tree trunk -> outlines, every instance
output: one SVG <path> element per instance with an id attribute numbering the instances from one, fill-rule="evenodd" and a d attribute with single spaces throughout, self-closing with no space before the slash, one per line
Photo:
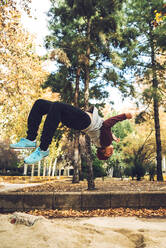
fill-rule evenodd
<path id="1" fill-rule="evenodd" d="M 161 141 L 160 126 L 159 113 L 159 109 L 158 90 L 158 84 L 156 68 L 155 51 L 155 43 L 154 41 L 152 29 L 153 29 L 152 24 L 150 24 L 150 28 L 151 32 L 150 31 L 151 45 L 151 54 L 152 72 L 152 77 L 153 97 L 153 103 L 154 117 L 155 131 L 156 145 L 156 149 L 157 157 L 156 155 L 157 165 L 157 180 L 159 181 L 163 181 L 162 168 L 162 152 Z"/>
<path id="2" fill-rule="evenodd" d="M 38 176 L 40 176 L 41 165 L 41 161 L 39 161 L 38 164 Z"/>
<path id="3" fill-rule="evenodd" d="M 46 166 L 44 162 L 43 169 L 43 177 L 47 176 L 46 175 Z"/>
<path id="4" fill-rule="evenodd" d="M 24 163 L 24 170 L 23 175 L 26 176 L 27 174 L 28 165 Z"/>
<path id="5" fill-rule="evenodd" d="M 57 179 L 60 179 L 61 173 L 61 165 L 59 165 L 58 172 Z"/>
<path id="6" fill-rule="evenodd" d="M 49 164 L 48 171 L 48 175 L 50 178 L 51 174 L 52 166 L 50 165 Z"/>
<path id="7" fill-rule="evenodd" d="M 34 177 L 34 163 L 31 167 L 31 177 Z"/>
<path id="8" fill-rule="evenodd" d="M 79 181 L 79 165 L 80 161 L 78 160 L 80 159 L 79 152 L 79 139 L 80 133 L 79 131 L 75 131 L 74 142 L 74 171 L 73 176 L 72 183 L 78 183 Z M 74 103 L 75 107 L 78 107 L 79 88 L 79 84 L 80 74 L 81 68 L 78 66 L 76 74 L 76 85 L 75 90 Z"/>
<path id="9" fill-rule="evenodd" d="M 56 158 L 53 165 L 52 173 L 52 177 L 56 176 L 55 175 L 56 167 L 57 162 L 57 158 Z"/>
<path id="10" fill-rule="evenodd" d="M 95 189 L 94 177 L 93 173 L 92 158 L 91 154 L 92 154 L 91 148 L 91 144 L 90 139 L 88 135 L 85 136 L 86 148 L 86 154 L 87 170 L 87 176 L 88 186 L 88 190 L 91 190 Z"/>
<path id="11" fill-rule="evenodd" d="M 160 127 L 159 114 L 158 99 L 157 101 L 154 97 L 154 113 L 155 129 L 156 145 L 156 149 L 157 155 L 156 160 L 157 158 L 157 180 L 159 181 L 163 181 L 162 166 L 162 151 L 161 142 Z"/>
<path id="12" fill-rule="evenodd" d="M 87 172 L 88 170 L 87 176 L 88 186 L 88 190 L 93 190 L 95 187 L 93 172 L 93 169 L 91 155 L 92 154 L 91 149 L 90 139 L 86 134 L 85 136 L 86 150 L 87 168 Z M 90 74 L 90 46 L 89 44 L 87 45 L 86 58 L 87 58 L 85 62 L 85 80 L 84 97 L 84 101 L 85 107 L 84 105 L 84 110 L 87 111 L 89 107 L 89 92 Z M 90 19 L 88 19 L 87 26 L 87 38 L 89 42 L 90 40 Z"/>
<path id="13" fill-rule="evenodd" d="M 74 143 L 74 171 L 73 178 L 72 182 L 75 183 L 79 183 L 79 131 L 77 131 L 75 132 Z"/>
<path id="14" fill-rule="evenodd" d="M 79 180 L 83 180 L 83 174 L 82 169 L 81 156 L 81 151 L 79 148 L 79 161 L 78 165 L 79 175 Z M 80 149 L 80 144 L 79 147 Z"/>

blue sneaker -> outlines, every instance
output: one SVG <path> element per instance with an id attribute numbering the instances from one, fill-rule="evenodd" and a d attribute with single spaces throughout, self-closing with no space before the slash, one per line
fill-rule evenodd
<path id="1" fill-rule="evenodd" d="M 23 149 L 32 148 L 36 148 L 36 142 L 32 141 L 29 140 L 25 138 L 21 138 L 19 142 L 14 144 L 10 144 L 10 148 L 15 149 Z"/>
<path id="2" fill-rule="evenodd" d="M 42 151 L 39 146 L 37 149 L 36 147 L 36 150 L 29 155 L 29 156 L 24 159 L 24 163 L 29 164 L 34 164 L 38 162 L 44 158 L 45 157 L 49 155 L 49 150 L 45 151 Z"/>

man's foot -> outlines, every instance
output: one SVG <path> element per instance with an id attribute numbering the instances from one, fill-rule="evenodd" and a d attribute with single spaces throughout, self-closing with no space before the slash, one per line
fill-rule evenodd
<path id="1" fill-rule="evenodd" d="M 36 150 L 29 155 L 29 156 L 24 159 L 24 163 L 29 164 L 34 164 L 38 162 L 44 158 L 45 157 L 49 155 L 49 150 L 45 151 L 42 151 L 39 146 L 37 149 L 36 147 Z"/>
<path id="2" fill-rule="evenodd" d="M 36 142 L 32 141 L 29 140 L 25 138 L 21 138 L 19 142 L 14 144 L 10 144 L 10 148 L 15 149 L 25 149 L 32 148 L 36 148 Z"/>

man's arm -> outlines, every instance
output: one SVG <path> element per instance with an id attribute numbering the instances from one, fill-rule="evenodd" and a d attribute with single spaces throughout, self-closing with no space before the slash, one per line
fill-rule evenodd
<path id="1" fill-rule="evenodd" d="M 123 113 L 125 114 L 116 115 L 118 116 L 111 117 L 104 121 L 104 123 L 103 123 L 105 127 L 110 128 L 116 124 L 117 122 L 122 121 L 127 119 L 131 119 L 132 117 L 131 113 Z"/>

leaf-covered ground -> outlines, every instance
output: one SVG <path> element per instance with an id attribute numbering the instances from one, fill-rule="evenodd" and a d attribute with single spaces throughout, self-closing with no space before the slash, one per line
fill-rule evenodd
<path id="1" fill-rule="evenodd" d="M 71 218 L 90 217 L 129 217 L 136 216 L 134 217 L 145 218 L 158 217 L 166 218 L 166 209 L 161 208 L 159 209 L 153 210 L 155 209 L 140 209 L 120 208 L 116 208 L 114 209 L 103 209 L 79 211 L 70 209 L 71 210 L 56 210 L 32 210 L 25 213 L 31 214 L 37 216 L 43 216 L 47 218 L 66 218 L 73 217 Z"/>
<path id="2" fill-rule="evenodd" d="M 99 178 L 95 180 L 95 188 L 94 192 L 105 192 L 112 191 L 117 192 L 115 191 L 126 192 L 126 191 L 133 192 L 139 192 L 146 191 L 150 192 L 155 191 L 159 191 L 166 192 L 166 182 L 161 182 L 144 180 L 140 181 L 130 180 L 123 180 L 111 178 L 109 178 L 103 179 Z M 61 180 L 49 181 L 33 187 L 26 187 L 22 189 L 17 190 L 17 191 L 28 192 L 82 192 L 87 191 L 87 181 L 85 180 L 75 184 L 72 183 L 71 179 L 66 179 L 68 180 Z"/>

